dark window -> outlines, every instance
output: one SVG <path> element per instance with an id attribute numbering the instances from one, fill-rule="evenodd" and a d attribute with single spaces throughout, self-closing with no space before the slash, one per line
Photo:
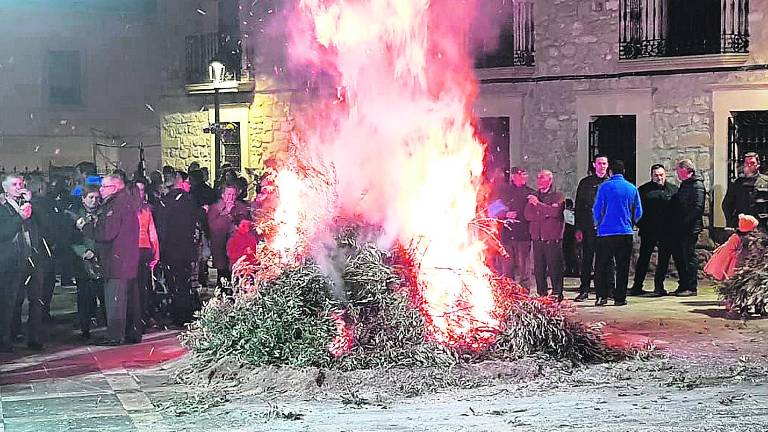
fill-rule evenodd
<path id="1" fill-rule="evenodd" d="M 625 178 L 632 183 L 636 183 L 636 119 L 634 115 L 615 115 L 611 116 L 595 116 L 589 126 L 590 137 L 589 144 L 589 166 L 591 171 L 594 156 L 601 153 L 606 155 L 610 161 L 617 160 L 623 160 L 625 167 Z"/>
<path id="2" fill-rule="evenodd" d="M 238 171 L 241 169 L 241 151 L 240 128 L 240 122 L 228 122 L 227 124 L 233 126 L 230 128 L 226 128 L 221 133 L 222 156 L 223 162 L 231 165 L 231 167 Z"/>
<path id="3" fill-rule="evenodd" d="M 485 117 L 479 119 L 478 130 L 480 137 L 487 143 L 485 159 L 485 170 L 487 175 L 491 175 L 495 171 L 501 169 L 505 174 L 505 180 L 509 182 L 510 156 L 510 142 L 509 138 L 510 128 L 510 121 L 509 117 Z"/>
<path id="4" fill-rule="evenodd" d="M 48 56 L 48 95 L 49 103 L 59 105 L 79 105 L 82 103 L 81 92 L 81 53 L 78 51 L 49 51 Z"/>
<path id="5" fill-rule="evenodd" d="M 742 111 L 740 112 L 733 112 L 729 120 L 729 143 L 728 154 L 729 158 L 728 169 L 728 175 L 730 180 L 734 180 L 742 173 L 742 169 L 741 165 L 744 154 L 748 152 L 756 152 L 759 156 L 761 167 L 768 166 L 768 111 Z"/>
<path id="6" fill-rule="evenodd" d="M 480 53 L 476 60 L 476 67 L 483 68 L 518 66 L 534 66 L 534 39 L 533 2 L 521 1 L 492 0 L 498 3 L 495 12 L 506 17 L 501 28 L 497 42 L 493 47 L 485 46 L 480 47 Z"/>
<path id="7" fill-rule="evenodd" d="M 678 56 L 720 53 L 720 26 L 721 22 L 720 7 L 720 0 L 668 0 L 667 44 L 665 52 L 666 56 Z"/>
<path id="8" fill-rule="evenodd" d="M 620 56 L 623 60 L 645 57 L 680 56 L 725 53 L 747 53 L 749 45 L 749 31 L 748 27 L 749 5 L 748 0 L 620 0 Z"/>

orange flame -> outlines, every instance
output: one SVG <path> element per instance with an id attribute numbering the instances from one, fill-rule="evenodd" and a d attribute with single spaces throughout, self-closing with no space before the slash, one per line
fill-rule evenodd
<path id="1" fill-rule="evenodd" d="M 414 257 L 417 262 L 420 305 L 431 338 L 454 348 L 479 350 L 489 346 L 500 329 L 500 311 L 491 282 L 493 275 L 484 260 L 484 244 L 470 227 L 476 215 L 482 181 L 484 146 L 476 137 L 470 110 L 477 87 L 467 46 L 467 25 L 473 2 L 425 0 L 298 0 L 290 51 L 294 61 L 336 78 L 338 86 L 335 103 L 306 108 L 301 141 L 290 149 L 292 160 L 278 172 L 275 181 L 280 200 L 275 212 L 276 234 L 269 240 L 271 247 L 289 259 L 306 252 L 305 246 L 337 215 L 353 215 L 384 227 L 386 235 L 382 242 L 423 245 Z"/>
<path id="2" fill-rule="evenodd" d="M 353 345 L 354 339 L 354 333 L 352 328 L 345 321 L 343 312 L 335 312 L 330 315 L 336 327 L 337 334 L 328 347 L 329 351 L 336 357 L 342 356 L 350 351 Z"/>

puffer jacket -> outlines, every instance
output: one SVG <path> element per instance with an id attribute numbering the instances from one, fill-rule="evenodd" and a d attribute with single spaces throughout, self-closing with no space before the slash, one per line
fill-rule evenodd
<path id="1" fill-rule="evenodd" d="M 704 214 L 706 191 L 703 180 L 695 174 L 693 176 L 681 182 L 678 191 L 673 197 L 674 207 L 676 216 L 675 223 L 680 233 L 697 233 L 703 231 L 703 223 L 702 218 Z"/>

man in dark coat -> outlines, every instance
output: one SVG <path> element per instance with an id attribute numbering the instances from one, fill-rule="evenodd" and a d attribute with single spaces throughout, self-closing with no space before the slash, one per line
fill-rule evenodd
<path id="1" fill-rule="evenodd" d="M 205 181 L 203 170 L 199 170 L 189 171 L 190 192 L 196 203 L 200 207 L 214 204 L 217 200 L 217 193 Z"/>
<path id="2" fill-rule="evenodd" d="M 32 194 L 31 202 L 34 210 L 32 218 L 39 231 L 41 246 L 40 255 L 42 259 L 37 268 L 42 274 L 41 298 L 43 307 L 42 316 L 44 321 L 51 321 L 50 309 L 55 283 L 55 277 L 54 254 L 61 242 L 63 225 L 62 221 L 65 217 L 64 212 L 59 209 L 53 190 L 49 190 L 48 186 L 41 177 L 26 179 L 27 188 Z"/>
<path id="3" fill-rule="evenodd" d="M 42 349 L 40 338 L 42 315 L 42 268 L 49 264 L 50 258 L 42 255 L 41 250 L 42 245 L 37 225 L 33 217 L 32 195 L 26 188 L 23 177 L 16 175 L 8 175 L 2 182 L 4 193 L 0 198 L 0 352 L 9 352 L 13 350 L 12 344 L 15 335 L 21 332 L 21 304 L 26 296 L 29 303 L 27 344 L 29 349 L 38 350 Z"/>
<path id="4" fill-rule="evenodd" d="M 576 241 L 582 243 L 582 256 L 579 293 L 574 301 L 579 302 L 587 300 L 591 284 L 597 234 L 593 219 L 592 210 L 599 185 L 608 179 L 608 157 L 602 154 L 597 154 L 593 159 L 594 173 L 583 178 L 578 184 L 575 201 L 575 233 Z M 613 260 L 608 264 L 612 270 L 608 273 L 613 274 Z M 614 283 L 612 278 L 608 282 L 612 287 Z"/>
<path id="5" fill-rule="evenodd" d="M 98 254 L 101 261 L 105 283 L 104 288 L 107 313 L 107 339 L 96 343 L 104 345 L 116 345 L 124 342 L 137 343 L 141 341 L 143 331 L 142 314 L 139 291 L 136 282 L 139 258 L 138 238 L 139 234 L 138 211 L 138 199 L 127 190 L 123 181 L 119 175 L 108 175 L 101 182 L 100 193 L 103 201 L 99 209 L 95 222 L 90 222 L 84 218 L 77 221 L 77 227 L 83 231 L 84 235 L 95 240 L 99 249 Z"/>
<path id="6" fill-rule="evenodd" d="M 759 172 L 760 167 L 759 154 L 752 152 L 748 152 L 743 155 L 743 175 L 730 184 L 722 204 L 728 227 L 737 228 L 738 224 L 738 214 L 750 214 L 759 220 L 760 226 L 763 230 L 768 229 L 768 176 Z"/>
<path id="7" fill-rule="evenodd" d="M 689 159 L 683 159 L 677 163 L 676 172 L 681 183 L 678 191 L 673 197 L 673 204 L 675 212 L 675 216 L 672 222 L 675 223 L 678 243 L 677 257 L 673 255 L 678 268 L 679 278 L 679 288 L 672 294 L 685 297 L 697 295 L 698 261 L 695 250 L 699 235 L 703 229 L 702 217 L 704 213 L 706 190 L 702 179 L 697 176 L 695 164 Z"/>
<path id="8" fill-rule="evenodd" d="M 514 264 L 514 280 L 530 292 L 531 286 L 531 236 L 529 230 L 529 224 L 524 215 L 529 196 L 535 194 L 534 190 L 527 186 L 528 174 L 524 168 L 514 166 L 511 170 L 511 187 L 507 189 L 507 205 L 506 221 L 501 232 L 501 240 L 504 247 Z"/>
<path id="9" fill-rule="evenodd" d="M 559 301 L 563 301 L 563 254 L 562 241 L 564 229 L 564 206 L 565 198 L 563 194 L 555 190 L 552 171 L 542 169 L 537 176 L 538 191 L 528 196 L 528 202 L 525 208 L 525 217 L 529 222 L 529 231 L 533 242 L 534 270 L 538 295 L 545 296 L 548 290 L 547 277 L 552 281 L 552 294 Z"/>
<path id="10" fill-rule="evenodd" d="M 167 273 L 166 278 L 171 297 L 170 312 L 172 321 L 177 325 L 183 325 L 191 321 L 194 313 L 199 307 L 199 295 L 191 286 L 192 266 L 193 260 L 197 260 L 197 248 L 195 244 L 195 236 L 197 227 L 203 224 L 203 211 L 196 204 L 188 189 L 188 183 L 183 174 L 177 174 L 176 180 L 168 193 L 161 198 L 160 205 L 156 207 L 156 222 L 160 246 L 160 255 Z"/>
<path id="11" fill-rule="evenodd" d="M 664 166 L 660 164 L 654 164 L 651 168 L 651 181 L 638 187 L 643 209 L 643 215 L 638 223 L 640 240 L 641 240 L 638 261 L 637 259 L 633 286 L 630 291 L 630 295 L 635 296 L 643 295 L 651 297 L 657 297 L 667 295 L 664 284 L 673 248 L 673 242 L 674 234 L 671 221 L 673 217 L 672 204 L 672 197 L 678 192 L 678 187 L 666 181 L 666 172 Z M 654 278 L 654 289 L 652 293 L 643 291 L 643 285 L 648 269 L 649 262 L 654 249 L 658 247 L 658 254 L 656 270 Z M 681 265 L 676 262 L 677 267 Z"/>

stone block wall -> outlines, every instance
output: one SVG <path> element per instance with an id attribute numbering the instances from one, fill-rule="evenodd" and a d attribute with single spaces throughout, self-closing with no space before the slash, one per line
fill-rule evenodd
<path id="1" fill-rule="evenodd" d="M 536 75 L 588 74 L 617 72 L 620 68 L 619 59 L 619 36 L 620 6 L 619 0 L 536 0 L 535 5 L 535 17 Z M 750 4 L 750 12 L 748 17 L 750 36 L 750 46 L 747 64 L 760 64 L 768 62 L 768 27 L 762 23 L 768 12 L 768 2 L 764 0 L 753 0 Z"/>
<path id="2" fill-rule="evenodd" d="M 547 0 L 535 2 L 535 15 L 536 73 L 543 75 L 576 74 L 610 72 L 615 69 L 615 62 L 618 57 L 618 36 L 619 0 L 604 1 L 588 0 Z"/>
<path id="3" fill-rule="evenodd" d="M 263 94 L 256 94 L 249 113 L 249 161 L 248 168 L 259 174 L 264 169 L 264 161 L 276 152 L 285 147 L 291 138 L 291 134 L 295 127 L 288 100 L 286 96 Z"/>
<path id="4" fill-rule="evenodd" d="M 715 145 L 726 147 L 727 143 L 714 143 L 714 121 L 712 89 L 719 85 L 738 85 L 754 81 L 768 81 L 768 72 L 760 71 L 734 73 L 722 72 L 645 77 L 551 81 L 535 83 L 508 84 L 514 91 L 523 92 L 524 116 L 521 150 L 522 162 L 528 169 L 534 172 L 542 168 L 550 169 L 554 172 L 558 188 L 573 198 L 578 181 L 577 158 L 586 158 L 587 154 L 578 154 L 576 99 L 579 92 L 619 92 L 623 89 L 649 89 L 652 93 L 652 108 L 650 114 L 652 128 L 650 145 L 654 162 L 662 163 L 670 169 L 678 159 L 690 158 L 697 164 L 708 188 L 712 188 L 713 150 Z M 638 167 L 638 182 L 649 181 L 647 167 Z"/>
<path id="5" fill-rule="evenodd" d="M 265 160 L 272 154 L 285 146 L 290 139 L 294 124 L 287 98 L 278 95 L 256 94 L 248 109 L 247 126 L 247 144 L 243 147 L 248 153 L 241 155 L 243 166 L 242 174 L 259 174 L 263 169 Z M 167 114 L 163 117 L 161 135 L 163 164 L 186 169 L 191 162 L 195 161 L 211 169 L 213 165 L 213 154 L 212 135 L 203 133 L 203 129 L 209 125 L 209 113 L 205 111 L 194 111 L 190 112 L 175 112 Z M 228 121 L 227 115 L 223 114 L 222 121 Z"/>
<path id="6" fill-rule="evenodd" d="M 183 112 L 168 114 L 163 117 L 161 129 L 162 159 L 164 165 L 170 165 L 180 169 L 186 169 L 192 161 L 197 161 L 203 166 L 209 166 L 213 164 L 210 144 L 211 136 L 202 130 L 209 125 L 207 112 Z"/>

